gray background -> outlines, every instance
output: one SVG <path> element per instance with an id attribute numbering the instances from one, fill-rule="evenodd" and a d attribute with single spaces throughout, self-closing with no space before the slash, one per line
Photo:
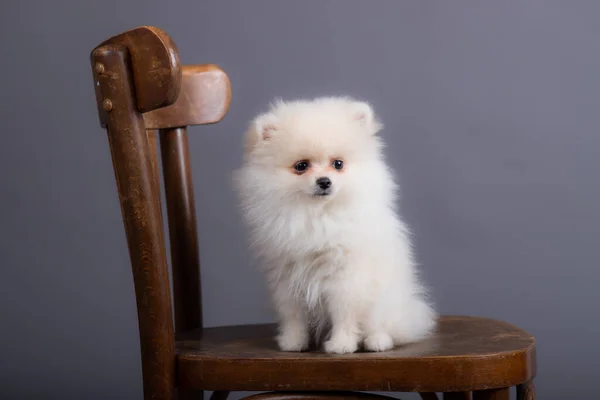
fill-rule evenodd
<path id="1" fill-rule="evenodd" d="M 600 1 L 251 1 L 158 1 L 4 0 L 0 7 L 0 117 L 4 134 L 0 150 L 0 327 L 0 398 L 11 399 L 142 399 L 141 374 L 132 280 L 107 141 L 97 122 L 88 53 L 96 44 L 112 35 L 142 24 L 158 25 L 174 37 L 185 63 L 218 63 L 231 76 L 233 95 L 230 112 L 222 123 L 190 130 L 203 268 L 204 305 L 207 325 L 271 321 L 271 315 L 261 277 L 249 263 L 245 235 L 230 187 L 230 172 L 240 164 L 240 137 L 247 121 L 276 96 L 290 98 L 345 93 L 371 101 L 386 125 L 387 152 L 403 186 L 402 212 L 414 230 L 419 261 L 442 312 L 495 317 L 519 325 L 537 336 L 539 364 L 538 390 L 541 400 L 591 397 L 599 378 L 599 284 L 600 106 Z"/>

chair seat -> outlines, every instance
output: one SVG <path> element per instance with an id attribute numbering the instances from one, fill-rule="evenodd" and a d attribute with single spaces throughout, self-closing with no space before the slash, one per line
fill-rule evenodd
<path id="1" fill-rule="evenodd" d="M 366 352 L 338 355 L 315 351 L 297 353 L 279 351 L 274 340 L 276 325 L 257 325 L 222 327 L 184 332 L 178 335 L 176 346 L 179 385 L 196 389 L 253 391 L 276 390 L 335 390 L 421 392 L 464 391 L 509 387 L 527 382 L 535 376 L 535 339 L 528 333 L 507 323 L 486 318 L 458 316 L 443 316 L 440 321 L 436 334 L 423 342 L 399 347 L 389 351 L 376 353 Z"/>

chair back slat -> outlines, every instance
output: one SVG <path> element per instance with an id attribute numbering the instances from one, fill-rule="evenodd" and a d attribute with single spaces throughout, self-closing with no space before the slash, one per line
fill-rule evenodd
<path id="1" fill-rule="evenodd" d="M 145 113 L 144 117 L 147 129 L 158 129 L 175 128 L 216 123 L 224 117 L 228 110 L 231 97 L 231 90 L 230 81 L 226 73 L 215 64 L 203 64 L 201 65 L 190 65 L 182 67 L 182 86 L 180 95 L 173 105 Z"/>
<path id="2" fill-rule="evenodd" d="M 180 95 L 172 105 L 145 113 L 144 118 L 147 130 L 158 130 L 160 143 L 170 243 L 175 321 L 175 332 L 201 328 L 203 324 L 202 317 L 200 271 L 197 226 L 191 170 L 187 126 L 211 124 L 220 121 L 228 111 L 231 97 L 231 88 L 228 76 L 221 68 L 213 64 L 182 66 L 182 82 Z"/>
<path id="3" fill-rule="evenodd" d="M 200 269 L 196 217 L 187 132 L 185 127 L 170 129 L 160 129 L 160 135 L 161 151 L 170 241 L 175 320 L 175 331 L 179 332 L 202 327 L 201 289 L 200 284 Z"/>

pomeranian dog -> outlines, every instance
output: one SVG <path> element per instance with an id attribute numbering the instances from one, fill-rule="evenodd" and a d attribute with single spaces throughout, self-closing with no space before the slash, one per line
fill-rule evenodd
<path id="1" fill-rule="evenodd" d="M 383 142 L 377 133 L 383 128 L 368 103 L 344 97 L 328 97 L 311 100 L 279 101 L 271 105 L 271 110 L 253 119 L 245 135 L 244 165 L 234 174 L 245 217 L 251 228 L 252 246 L 261 261 L 279 322 L 278 345 L 282 351 L 302 351 L 308 349 L 312 339 L 329 353 L 352 353 L 362 347 L 367 351 L 382 351 L 424 339 L 435 329 L 437 318 L 415 269 L 407 227 L 397 214 L 395 205 L 397 186 L 383 156 Z"/>

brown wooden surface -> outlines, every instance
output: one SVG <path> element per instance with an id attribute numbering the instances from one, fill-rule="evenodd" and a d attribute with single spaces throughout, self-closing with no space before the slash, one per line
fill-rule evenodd
<path id="1" fill-rule="evenodd" d="M 161 175 L 160 171 L 160 167 L 158 157 L 158 138 L 156 130 L 146 130 L 147 135 L 148 143 L 153 172 L 153 178 L 156 189 L 159 195 L 158 198 L 159 203 L 158 207 L 161 211 L 159 214 L 160 221 L 159 223 L 164 231 L 164 222 L 162 214 L 162 204 L 160 196 L 160 186 L 161 188 L 160 179 Z"/>
<path id="2" fill-rule="evenodd" d="M 469 392 L 448 392 L 443 394 L 443 400 L 471 400 L 471 393 Z"/>
<path id="3" fill-rule="evenodd" d="M 535 400 L 535 386 L 533 381 L 528 381 L 530 382 L 527 382 L 517 386 L 517 400 Z"/>
<path id="4" fill-rule="evenodd" d="M 279 351 L 274 342 L 275 326 L 269 325 L 211 328 L 204 331 L 186 332 L 178 336 L 177 351 L 180 384 L 210 390 L 338 390 L 442 392 L 507 387 L 529 381 L 535 374 L 535 341 L 531 335 L 507 323 L 484 318 L 466 317 L 442 317 L 437 335 L 423 342 L 378 353 L 373 352 L 336 355 L 316 351 L 297 353 Z"/>
<path id="5" fill-rule="evenodd" d="M 231 88 L 228 76 L 222 69 L 215 65 L 207 64 L 203 65 L 184 66 L 182 70 L 182 83 L 181 92 L 176 102 L 171 106 L 154 110 L 143 115 L 147 129 L 157 129 L 174 128 L 219 122 L 225 115 L 229 107 L 231 96 Z"/>
<path id="6" fill-rule="evenodd" d="M 376 394 L 372 394 L 353 392 L 301 392 L 297 393 L 291 392 L 271 392 L 267 393 L 263 393 L 249 396 L 242 398 L 245 400 L 375 400 L 394 399 L 390 397 Z"/>
<path id="7" fill-rule="evenodd" d="M 157 135 L 155 130 L 146 130 L 148 142 L 149 154 L 152 164 L 153 176 L 157 189 L 160 193 L 160 168 L 158 160 L 158 153 L 157 149 L 158 145 L 158 140 Z"/>
<path id="8" fill-rule="evenodd" d="M 150 26 L 142 26 L 112 37 L 102 43 L 98 47 L 104 46 L 108 44 L 123 46 L 129 54 L 131 71 L 134 88 L 137 110 L 143 113 L 173 104 L 180 94 L 182 75 L 179 54 L 175 44 L 168 34 L 158 28 Z M 93 64 L 97 73 L 102 70 L 102 66 Z M 113 72 L 105 71 L 106 75 Z"/>
<path id="9" fill-rule="evenodd" d="M 97 91 L 97 102 L 102 104 L 109 100 L 112 107 L 106 111 L 105 119 L 117 184 L 118 192 L 128 244 L 136 294 L 145 399 L 173 399 L 175 378 L 174 341 L 169 283 L 160 213 L 158 193 L 143 118 L 136 105 L 133 80 L 130 68 L 134 61 L 129 58 L 129 52 L 124 46 L 108 44 L 94 50 L 91 57 Z M 100 64 L 104 68 L 95 68 Z"/>
<path id="10" fill-rule="evenodd" d="M 202 316 L 199 256 L 194 198 L 187 133 L 185 128 L 160 130 L 161 152 L 162 158 L 171 251 L 175 320 L 176 332 L 202 327 Z"/>

